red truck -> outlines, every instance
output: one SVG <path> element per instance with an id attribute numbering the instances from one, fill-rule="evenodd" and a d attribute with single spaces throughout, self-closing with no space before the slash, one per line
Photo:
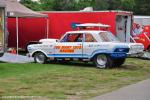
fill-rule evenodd
<path id="1" fill-rule="evenodd" d="M 122 11 L 81 11 L 49 11 L 47 12 L 45 11 L 40 13 L 48 14 L 49 21 L 49 25 L 48 38 L 54 38 L 58 39 L 59 38 L 66 32 L 72 30 L 76 30 L 75 25 L 77 23 L 99 23 L 106 24 L 111 26 L 109 29 L 114 35 L 118 37 L 120 41 L 125 42 L 130 42 L 130 34 L 132 30 L 132 26 L 133 20 L 132 21 L 133 15 L 133 13 L 132 12 Z M 24 19 L 26 18 L 20 18 L 19 21 L 19 47 L 21 48 L 25 48 L 29 41 L 37 41 L 43 38 L 46 38 L 46 25 L 45 27 L 46 20 L 38 18 L 39 19 L 33 18 Z M 9 47 L 14 47 L 16 46 L 16 42 L 15 38 L 16 36 L 15 19 L 8 19 L 8 23 L 9 39 Z"/>

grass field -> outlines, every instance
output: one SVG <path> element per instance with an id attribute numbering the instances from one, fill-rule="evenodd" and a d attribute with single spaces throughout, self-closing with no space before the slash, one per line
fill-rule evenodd
<path id="1" fill-rule="evenodd" d="M 16 64 L 0 63 L 0 96 L 42 96 L 50 99 L 51 100 L 85 100 L 105 93 L 119 88 L 127 85 L 135 83 L 138 81 L 146 79 L 150 77 L 150 61 L 137 59 L 127 59 L 126 63 L 121 67 L 120 68 L 106 69 L 98 69 L 94 67 L 90 64 L 72 63 L 66 64 L 60 65 L 62 64 L 44 64 L 46 65 L 31 63 L 33 64 Z"/>

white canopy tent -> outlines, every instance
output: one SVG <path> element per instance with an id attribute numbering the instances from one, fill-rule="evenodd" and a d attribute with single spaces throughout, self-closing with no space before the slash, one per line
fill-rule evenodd
<path id="1" fill-rule="evenodd" d="M 39 18 L 46 18 L 47 20 L 47 31 L 46 35 L 47 33 L 47 39 L 48 37 L 48 22 L 49 24 L 48 16 L 46 14 L 42 14 L 31 10 L 21 4 L 16 0 L 0 0 L 0 3 L 2 3 L 6 5 L 7 17 L 17 18 L 16 19 L 16 31 L 17 45 L 16 43 L 17 47 L 17 53 L 18 55 L 19 41 L 19 37 L 18 39 L 19 35 L 19 30 L 18 26 L 19 28 L 18 24 L 19 22 L 18 18 L 21 18 L 19 17 L 24 18 L 36 17 Z"/>

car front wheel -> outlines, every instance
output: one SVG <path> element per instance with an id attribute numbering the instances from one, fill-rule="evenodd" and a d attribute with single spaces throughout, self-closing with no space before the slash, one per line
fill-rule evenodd
<path id="1" fill-rule="evenodd" d="M 96 66 L 97 67 L 102 69 L 109 68 L 113 65 L 112 64 L 113 60 L 107 55 L 105 54 L 101 54 L 97 55 L 94 59 L 94 62 Z"/>
<path id="2" fill-rule="evenodd" d="M 46 58 L 45 54 L 41 52 L 36 52 L 38 53 L 35 53 L 34 57 L 34 61 L 37 63 L 41 63 L 42 64 L 46 63 L 47 58 Z"/>

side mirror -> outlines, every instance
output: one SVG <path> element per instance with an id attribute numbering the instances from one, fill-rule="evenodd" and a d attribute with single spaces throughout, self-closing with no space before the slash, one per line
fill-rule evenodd
<path id="1" fill-rule="evenodd" d="M 60 40 L 56 40 L 56 42 L 60 42 Z"/>

